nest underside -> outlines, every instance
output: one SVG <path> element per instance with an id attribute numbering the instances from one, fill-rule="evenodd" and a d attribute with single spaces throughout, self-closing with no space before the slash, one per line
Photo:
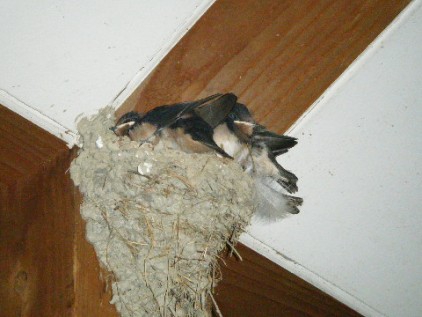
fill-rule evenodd
<path id="1" fill-rule="evenodd" d="M 86 222 L 87 238 L 93 245 L 101 263 L 112 275 L 113 302 L 122 316 L 208 316 L 209 302 L 213 288 L 221 278 L 218 262 L 218 256 L 226 245 L 233 246 L 239 235 L 248 224 L 254 210 L 254 186 L 252 180 L 237 164 L 226 158 L 220 158 L 213 154 L 189 154 L 168 148 L 161 144 L 154 147 L 148 144 L 141 145 L 126 138 L 118 139 L 108 128 L 114 123 L 111 109 L 106 109 L 91 121 L 82 119 L 78 126 L 84 142 L 79 155 L 70 168 L 72 177 L 84 196 L 80 214 Z"/>

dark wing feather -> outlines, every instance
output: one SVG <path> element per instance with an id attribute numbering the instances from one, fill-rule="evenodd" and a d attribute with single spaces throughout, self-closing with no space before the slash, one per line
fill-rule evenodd
<path id="1" fill-rule="evenodd" d="M 231 93 L 227 93 L 222 95 L 214 95 L 215 97 L 204 102 L 194 108 L 195 113 L 211 126 L 213 129 L 226 119 L 236 104 L 237 99 L 236 95 Z"/>
<path id="2" fill-rule="evenodd" d="M 221 96 L 221 94 L 216 94 L 197 101 L 180 103 L 169 105 L 165 105 L 157 107 L 148 112 L 143 118 L 143 121 L 158 124 L 160 130 L 161 129 L 170 126 L 182 117 L 187 115 L 193 110 L 201 105 L 204 105 Z"/>
<path id="3" fill-rule="evenodd" d="M 196 130 L 191 133 L 192 139 L 200 142 L 225 157 L 231 158 L 231 156 L 229 155 L 222 149 L 218 146 L 210 135 L 200 130 Z"/>
<path id="4" fill-rule="evenodd" d="M 277 181 L 280 185 L 290 193 L 294 193 L 298 191 L 297 183 L 298 179 L 295 174 L 283 168 L 276 160 L 275 156 L 274 156 L 269 151 L 268 156 L 269 158 L 272 162 L 277 168 L 279 172 L 280 177 Z"/>
<path id="5" fill-rule="evenodd" d="M 275 156 L 285 153 L 291 148 L 297 144 L 297 140 L 296 138 L 278 134 L 268 130 L 264 127 L 260 125 L 256 125 L 254 129 L 252 139 L 252 143 L 264 143 L 272 154 Z"/>
<path id="6" fill-rule="evenodd" d="M 213 130 L 211 126 L 201 118 L 197 116 L 193 116 L 185 119 L 181 119 L 176 122 L 171 128 L 183 127 L 186 133 L 190 135 L 193 140 L 200 142 L 225 157 L 231 158 L 227 153 L 216 144 L 213 138 Z"/>
<path id="7" fill-rule="evenodd" d="M 253 147 L 254 145 L 259 146 L 265 144 L 266 147 L 272 155 L 277 156 L 287 152 L 291 148 L 297 144 L 297 140 L 296 138 L 278 134 L 267 130 L 264 126 L 257 124 L 252 123 L 245 121 L 232 121 L 232 128 L 240 139 L 251 144 Z M 230 121 L 230 117 L 228 120 Z"/>
<path id="8" fill-rule="evenodd" d="M 299 212 L 299 208 L 297 208 L 303 204 L 303 199 L 299 197 L 283 194 L 283 196 L 286 200 L 287 201 L 287 205 L 290 207 L 289 212 L 293 214 L 298 214 Z"/>

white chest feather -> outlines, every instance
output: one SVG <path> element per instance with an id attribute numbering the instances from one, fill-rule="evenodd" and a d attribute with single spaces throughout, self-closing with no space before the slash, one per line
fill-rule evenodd
<path id="1" fill-rule="evenodd" d="M 218 126 L 214 129 L 214 131 L 213 138 L 215 143 L 221 148 L 229 155 L 233 157 L 234 157 L 241 151 L 243 146 L 239 140 L 228 128 L 226 124 L 222 124 Z"/>

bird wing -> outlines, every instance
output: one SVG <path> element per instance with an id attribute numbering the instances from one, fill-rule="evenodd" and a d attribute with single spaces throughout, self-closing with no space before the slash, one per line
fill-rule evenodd
<path id="1" fill-rule="evenodd" d="M 203 102 L 194 107 L 193 111 L 213 128 L 217 126 L 226 119 L 236 104 L 237 96 L 231 93 L 224 94 L 219 94 L 211 96 L 202 100 Z"/>
<path id="2" fill-rule="evenodd" d="M 271 153 L 272 155 L 277 156 L 287 152 L 291 148 L 297 144 L 297 140 L 296 138 L 278 134 L 270 131 L 261 125 L 243 121 L 233 121 L 236 128 L 236 131 L 241 139 L 246 140 L 252 145 L 265 144 L 265 145 Z"/>
<path id="3" fill-rule="evenodd" d="M 304 200 L 298 197 L 285 194 L 273 185 L 273 180 L 266 177 L 255 177 L 254 181 L 257 191 L 256 203 L 258 208 L 257 209 L 256 217 L 261 220 L 267 222 L 277 221 L 283 218 L 288 214 L 296 214 L 300 212 L 298 207 L 302 205 L 303 201 Z"/>
<path id="4" fill-rule="evenodd" d="M 200 142 L 206 146 L 214 150 L 218 153 L 225 157 L 232 158 L 225 151 L 216 144 L 213 138 L 213 130 L 211 126 L 200 117 L 194 117 L 182 120 L 185 127 L 186 132 L 191 136 L 193 140 Z"/>
<path id="5" fill-rule="evenodd" d="M 223 111 L 230 106 L 227 105 L 223 106 L 219 106 L 220 110 L 218 111 L 213 109 L 217 104 L 220 105 L 226 104 L 226 99 L 230 99 L 221 94 L 215 94 L 199 100 L 190 102 L 186 102 L 160 106 L 153 109 L 146 114 L 144 118 L 144 122 L 150 122 L 158 124 L 160 130 L 161 130 L 173 124 L 178 120 L 195 114 L 206 117 L 204 120 L 212 126 L 210 123 L 214 123 L 222 117 L 228 115 Z"/>
<path id="6" fill-rule="evenodd" d="M 264 127 L 260 125 L 256 125 L 254 130 L 252 142 L 265 143 L 271 153 L 275 156 L 277 156 L 287 152 L 291 148 L 297 144 L 297 140 L 296 138 L 278 134 L 268 130 Z"/>

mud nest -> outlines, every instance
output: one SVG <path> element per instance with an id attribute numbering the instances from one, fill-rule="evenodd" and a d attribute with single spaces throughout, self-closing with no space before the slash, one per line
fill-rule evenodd
<path id="1" fill-rule="evenodd" d="M 122 316 L 208 316 L 213 299 L 212 290 L 222 277 L 217 260 L 222 250 L 228 246 L 233 253 L 239 235 L 249 223 L 255 208 L 255 189 L 252 179 L 244 173 L 238 164 L 228 159 L 218 157 L 214 154 L 189 154 L 170 149 L 160 143 L 154 147 L 148 144 L 141 145 L 126 138 L 118 138 L 108 129 L 115 123 L 112 109 L 106 109 L 90 120 L 82 119 L 78 126 L 82 141 L 78 158 L 71 165 L 71 177 L 84 195 L 80 213 L 86 222 L 86 233 L 88 241 L 93 244 L 100 262 L 113 276 L 112 288 L 113 294 L 112 302 Z"/>

